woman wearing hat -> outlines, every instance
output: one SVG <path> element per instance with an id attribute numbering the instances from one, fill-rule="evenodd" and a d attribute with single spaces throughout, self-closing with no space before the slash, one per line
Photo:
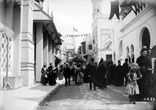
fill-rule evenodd
<path id="1" fill-rule="evenodd" d="M 149 80 L 148 82 L 149 77 L 148 79 L 149 75 L 148 68 L 150 68 L 150 62 L 148 58 L 148 49 L 147 48 L 143 48 L 140 53 L 142 54 L 137 58 L 137 59 L 136 63 L 139 65 L 140 69 L 139 68 L 141 75 L 142 73 L 142 77 L 139 81 L 138 79 L 138 82 L 140 93 L 137 97 L 138 100 L 142 100 L 145 99 L 146 100 L 149 95 Z"/>

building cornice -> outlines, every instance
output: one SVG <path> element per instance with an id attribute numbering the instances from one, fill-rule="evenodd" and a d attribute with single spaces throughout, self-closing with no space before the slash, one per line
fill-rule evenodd
<path id="1" fill-rule="evenodd" d="M 40 21 L 44 21 L 42 22 L 47 21 L 53 20 L 52 19 L 52 17 L 43 10 L 42 7 L 40 7 L 38 3 L 34 2 L 33 5 L 34 16 L 34 20 Z M 40 16 L 43 16 L 39 18 L 37 18 L 39 17 L 35 18 L 35 14 L 39 14 L 40 12 Z"/>
<path id="2" fill-rule="evenodd" d="M 123 32 L 128 29 L 128 28 L 134 24 L 142 17 L 143 17 L 143 15 L 149 12 L 152 8 L 151 7 L 147 7 L 144 11 L 143 9 L 143 12 L 142 12 L 137 16 L 134 18 L 122 28 L 121 27 L 120 31 Z"/>

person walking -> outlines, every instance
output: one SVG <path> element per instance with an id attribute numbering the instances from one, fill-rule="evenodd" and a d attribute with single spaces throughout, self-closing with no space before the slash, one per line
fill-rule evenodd
<path id="1" fill-rule="evenodd" d="M 89 78 L 89 82 L 90 90 L 92 90 L 92 85 L 94 89 L 95 91 L 96 89 L 96 83 L 95 85 L 96 81 L 96 78 L 95 80 L 96 74 L 96 65 L 94 64 L 94 60 L 95 59 L 91 58 L 91 63 L 89 63 L 89 65 L 87 67 L 87 73 Z"/>
<path id="2" fill-rule="evenodd" d="M 118 60 L 118 64 L 116 68 L 116 86 L 123 86 L 124 81 L 123 68 L 121 64 L 121 62 L 122 61 Z"/>
<path id="3" fill-rule="evenodd" d="M 41 84 L 46 85 L 47 85 L 48 81 L 48 76 L 46 64 L 44 64 L 41 70 Z"/>
<path id="4" fill-rule="evenodd" d="M 98 86 L 103 89 L 104 88 L 106 88 L 106 67 L 105 67 L 103 59 L 101 59 L 98 66 L 97 70 L 97 74 L 96 79 L 98 83 Z"/>
<path id="5" fill-rule="evenodd" d="M 70 69 L 68 64 L 67 63 L 64 69 L 64 73 L 65 81 L 65 86 L 70 85 L 70 75 L 71 77 L 70 73 Z"/>
<path id="6" fill-rule="evenodd" d="M 126 87 L 127 84 L 127 79 L 128 81 L 127 76 L 127 75 L 129 71 L 130 67 L 129 69 L 128 58 L 126 58 L 124 63 L 123 66 L 123 70 L 124 80 L 124 84 Z"/>
<path id="7" fill-rule="evenodd" d="M 48 79 L 49 85 L 53 86 L 54 85 L 56 84 L 55 76 L 53 72 L 53 67 L 51 62 L 48 68 Z"/>

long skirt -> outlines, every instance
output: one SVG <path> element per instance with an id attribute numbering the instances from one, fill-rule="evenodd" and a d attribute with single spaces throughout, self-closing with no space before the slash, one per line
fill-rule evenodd
<path id="1" fill-rule="evenodd" d="M 140 93 L 139 90 L 139 88 L 137 84 L 133 85 L 134 84 L 127 84 L 125 92 L 126 93 L 130 95 L 136 95 Z"/>
<path id="2" fill-rule="evenodd" d="M 45 76 L 41 75 L 41 84 L 46 85 L 48 82 L 48 80 Z"/>

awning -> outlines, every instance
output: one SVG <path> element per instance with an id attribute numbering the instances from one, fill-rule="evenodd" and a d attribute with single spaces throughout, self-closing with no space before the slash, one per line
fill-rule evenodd
<path id="1" fill-rule="evenodd" d="M 57 32 L 55 25 L 52 20 L 47 24 L 45 26 L 45 31 L 46 29 L 48 33 L 52 39 L 55 45 L 61 45 L 62 43 L 60 38 L 61 36 L 61 34 Z"/>
<path id="2" fill-rule="evenodd" d="M 44 23 L 44 29 L 43 27 L 44 31 L 43 29 L 44 33 L 45 31 L 49 33 L 47 34 L 52 38 L 54 45 L 61 45 L 62 43 L 60 38 L 61 36 L 62 35 L 58 33 L 54 23 L 52 17 L 50 16 L 45 12 L 44 12 L 40 6 L 37 5 L 39 4 L 34 3 L 33 8 L 34 9 L 33 12 L 33 18 L 34 22 L 40 22 Z"/>

